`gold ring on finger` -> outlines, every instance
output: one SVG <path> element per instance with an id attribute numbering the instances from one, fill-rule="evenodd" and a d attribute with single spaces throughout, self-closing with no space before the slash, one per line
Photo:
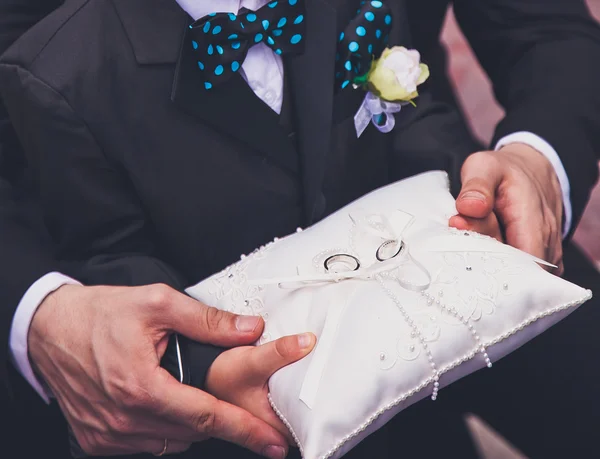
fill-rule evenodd
<path id="1" fill-rule="evenodd" d="M 168 440 L 166 437 L 164 440 L 164 444 L 163 448 L 161 452 L 157 454 L 154 454 L 154 456 L 158 457 L 162 456 L 166 454 L 168 449 Z"/>

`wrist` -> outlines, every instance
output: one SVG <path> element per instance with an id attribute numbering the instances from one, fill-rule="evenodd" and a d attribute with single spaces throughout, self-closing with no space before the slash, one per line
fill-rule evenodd
<path id="1" fill-rule="evenodd" d="M 219 382 L 222 378 L 223 368 L 222 361 L 227 359 L 227 350 L 215 358 L 215 360 L 211 363 L 206 372 L 206 376 L 204 382 L 204 390 L 208 393 L 218 398 L 222 398 L 223 395 L 219 389 L 222 388 L 223 384 Z"/>
<path id="2" fill-rule="evenodd" d="M 218 355 L 209 367 L 206 374 L 204 390 L 210 394 L 221 400 L 240 406 L 240 400 L 244 393 L 244 389 L 250 386 L 255 382 L 252 374 L 243 373 L 242 371 L 249 369 L 244 365 L 248 365 L 249 352 L 254 348 L 249 346 L 240 346 L 234 348 L 228 349 Z"/>
<path id="3" fill-rule="evenodd" d="M 61 309 L 65 303 L 67 298 L 86 287 L 79 285 L 65 284 L 47 295 L 38 307 L 32 318 L 27 336 L 28 348 L 28 355 L 31 366 L 36 376 L 44 380 L 44 376 L 40 370 L 38 363 L 47 357 L 44 351 L 44 344 L 52 334 L 53 326 L 52 324 L 61 321 Z"/>
<path id="4" fill-rule="evenodd" d="M 514 155 L 524 159 L 534 161 L 542 163 L 546 166 L 550 167 L 552 166 L 549 160 L 541 152 L 530 145 L 525 143 L 517 142 L 511 142 L 501 147 L 496 153 Z"/>
<path id="5" fill-rule="evenodd" d="M 518 131 L 501 138 L 497 143 L 495 149 L 497 151 L 508 144 L 517 143 L 525 144 L 530 146 L 545 156 L 552 166 L 560 184 L 562 211 L 564 219 L 562 230 L 562 237 L 566 238 L 572 228 L 573 211 L 570 196 L 570 180 L 558 152 L 543 138 L 531 132 L 525 131 Z"/>

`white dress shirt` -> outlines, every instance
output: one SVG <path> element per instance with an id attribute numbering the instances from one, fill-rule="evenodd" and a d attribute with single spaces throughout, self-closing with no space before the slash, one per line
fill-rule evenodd
<path id="1" fill-rule="evenodd" d="M 35 312 L 45 297 L 63 285 L 78 283 L 74 280 L 59 273 L 49 273 L 34 283 L 21 299 L 13 319 L 10 336 L 10 348 L 15 366 L 44 400 L 49 401 L 49 396 L 34 375 L 28 356 L 27 338 L 31 321 Z M 265 44 L 261 43 L 250 48 L 240 71 L 242 76 L 260 99 L 279 114 L 281 110 L 283 99 L 283 65 L 281 57 L 277 55 Z M 495 146 L 496 150 L 510 143 L 520 143 L 527 144 L 544 154 L 553 165 L 562 189 L 565 218 L 563 236 L 569 233 L 572 217 L 569 179 L 556 151 L 544 140 L 531 132 L 517 132 L 501 139 Z M 255 11 L 272 0 L 177 0 L 178 4 L 195 20 L 214 12 L 232 13 L 237 14 L 242 7 Z"/>

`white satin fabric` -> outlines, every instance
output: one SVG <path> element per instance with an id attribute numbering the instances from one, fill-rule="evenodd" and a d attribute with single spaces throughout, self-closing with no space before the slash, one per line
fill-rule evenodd
<path id="1" fill-rule="evenodd" d="M 506 355 L 556 323 L 592 296 L 590 292 L 546 272 L 533 257 L 485 236 L 447 228 L 448 218 L 455 213 L 455 203 L 449 191 L 446 173 L 436 171 L 409 178 L 370 193 L 308 229 L 268 244 L 221 272 L 186 290 L 190 295 L 207 304 L 236 313 L 263 315 L 266 325 L 261 344 L 286 335 L 310 331 L 318 337 L 317 347 L 308 357 L 275 373 L 269 383 L 273 408 L 291 430 L 305 459 L 339 458 L 401 410 L 427 396 L 436 395 L 436 381 L 443 397 L 443 387 L 469 374 Z M 377 249 L 391 257 L 399 246 L 388 241 L 404 244 L 398 256 L 380 262 L 376 257 Z M 325 270 L 326 259 L 339 254 L 345 255 L 329 260 L 337 272 Z M 353 270 L 356 259 L 361 266 L 355 271 L 339 271 L 346 266 Z"/>

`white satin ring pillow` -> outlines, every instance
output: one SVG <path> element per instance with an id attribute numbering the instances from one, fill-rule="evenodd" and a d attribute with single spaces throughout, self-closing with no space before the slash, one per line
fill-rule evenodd
<path id="1" fill-rule="evenodd" d="M 191 296 L 207 304 L 230 312 L 263 316 L 266 324 L 260 344 L 283 336 L 310 331 L 319 338 L 315 350 L 304 359 L 277 372 L 269 382 L 271 404 L 292 433 L 305 459 L 339 458 L 405 408 L 428 395 L 435 399 L 441 388 L 507 355 L 569 314 L 592 296 L 590 292 L 551 274 L 539 266 L 544 262 L 486 236 L 448 228 L 448 218 L 455 213 L 455 202 L 448 189 L 448 178 L 444 172 L 435 171 L 412 177 L 377 190 L 361 198 L 305 230 L 267 244 L 221 272 L 186 290 Z"/>

